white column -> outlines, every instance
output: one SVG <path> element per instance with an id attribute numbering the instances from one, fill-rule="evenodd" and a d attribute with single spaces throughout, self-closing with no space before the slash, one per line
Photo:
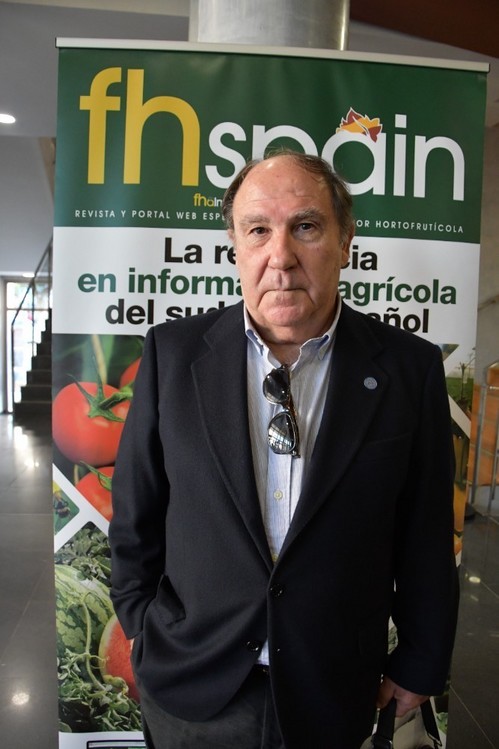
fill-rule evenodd
<path id="1" fill-rule="evenodd" d="M 348 39 L 349 0 L 190 0 L 190 15 L 189 40 L 195 42 L 250 44 L 258 46 L 281 46 L 346 50 Z"/>

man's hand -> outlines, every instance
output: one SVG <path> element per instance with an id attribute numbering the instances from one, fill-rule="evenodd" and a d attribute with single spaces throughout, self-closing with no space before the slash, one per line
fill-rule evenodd
<path id="1" fill-rule="evenodd" d="M 409 691 L 398 685 L 388 677 L 384 677 L 380 686 L 377 699 L 377 707 L 382 708 L 386 706 L 394 696 L 397 702 L 396 716 L 401 717 L 410 710 L 415 709 L 429 698 L 428 696 L 420 695 Z"/>

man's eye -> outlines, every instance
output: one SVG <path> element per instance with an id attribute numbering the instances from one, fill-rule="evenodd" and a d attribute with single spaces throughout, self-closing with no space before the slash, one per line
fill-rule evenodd
<path id="1" fill-rule="evenodd" d="M 310 222 L 300 222 L 298 225 L 298 230 L 306 232 L 311 230 L 315 228 L 314 224 Z"/>
<path id="2" fill-rule="evenodd" d="M 257 235 L 263 235 L 265 232 L 266 231 L 264 227 L 260 226 L 258 226 L 252 228 L 250 233 Z"/>

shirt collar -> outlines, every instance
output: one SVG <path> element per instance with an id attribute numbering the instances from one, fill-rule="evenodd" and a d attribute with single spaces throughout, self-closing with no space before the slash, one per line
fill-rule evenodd
<path id="1" fill-rule="evenodd" d="M 338 302 L 335 316 L 329 329 L 321 336 L 307 340 L 300 348 L 300 354 L 298 361 L 304 356 L 311 358 L 316 357 L 322 361 L 330 349 L 334 339 L 341 310 L 342 302 L 339 293 L 337 297 Z M 252 322 L 248 310 L 244 304 L 244 315 L 245 333 L 248 339 L 256 349 L 260 356 L 268 358 L 270 351 L 266 343 L 261 339 Z"/>

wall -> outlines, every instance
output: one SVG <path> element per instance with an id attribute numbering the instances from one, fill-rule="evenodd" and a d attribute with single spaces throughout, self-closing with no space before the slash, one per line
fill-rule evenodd
<path id="1" fill-rule="evenodd" d="M 51 238 L 53 222 L 53 199 L 38 138 L 32 138 L 11 136 L 0 138 L 0 162 L 2 171 L 9 174 L 9 181 L 0 179 L 0 275 L 17 274 L 34 271 Z"/>

